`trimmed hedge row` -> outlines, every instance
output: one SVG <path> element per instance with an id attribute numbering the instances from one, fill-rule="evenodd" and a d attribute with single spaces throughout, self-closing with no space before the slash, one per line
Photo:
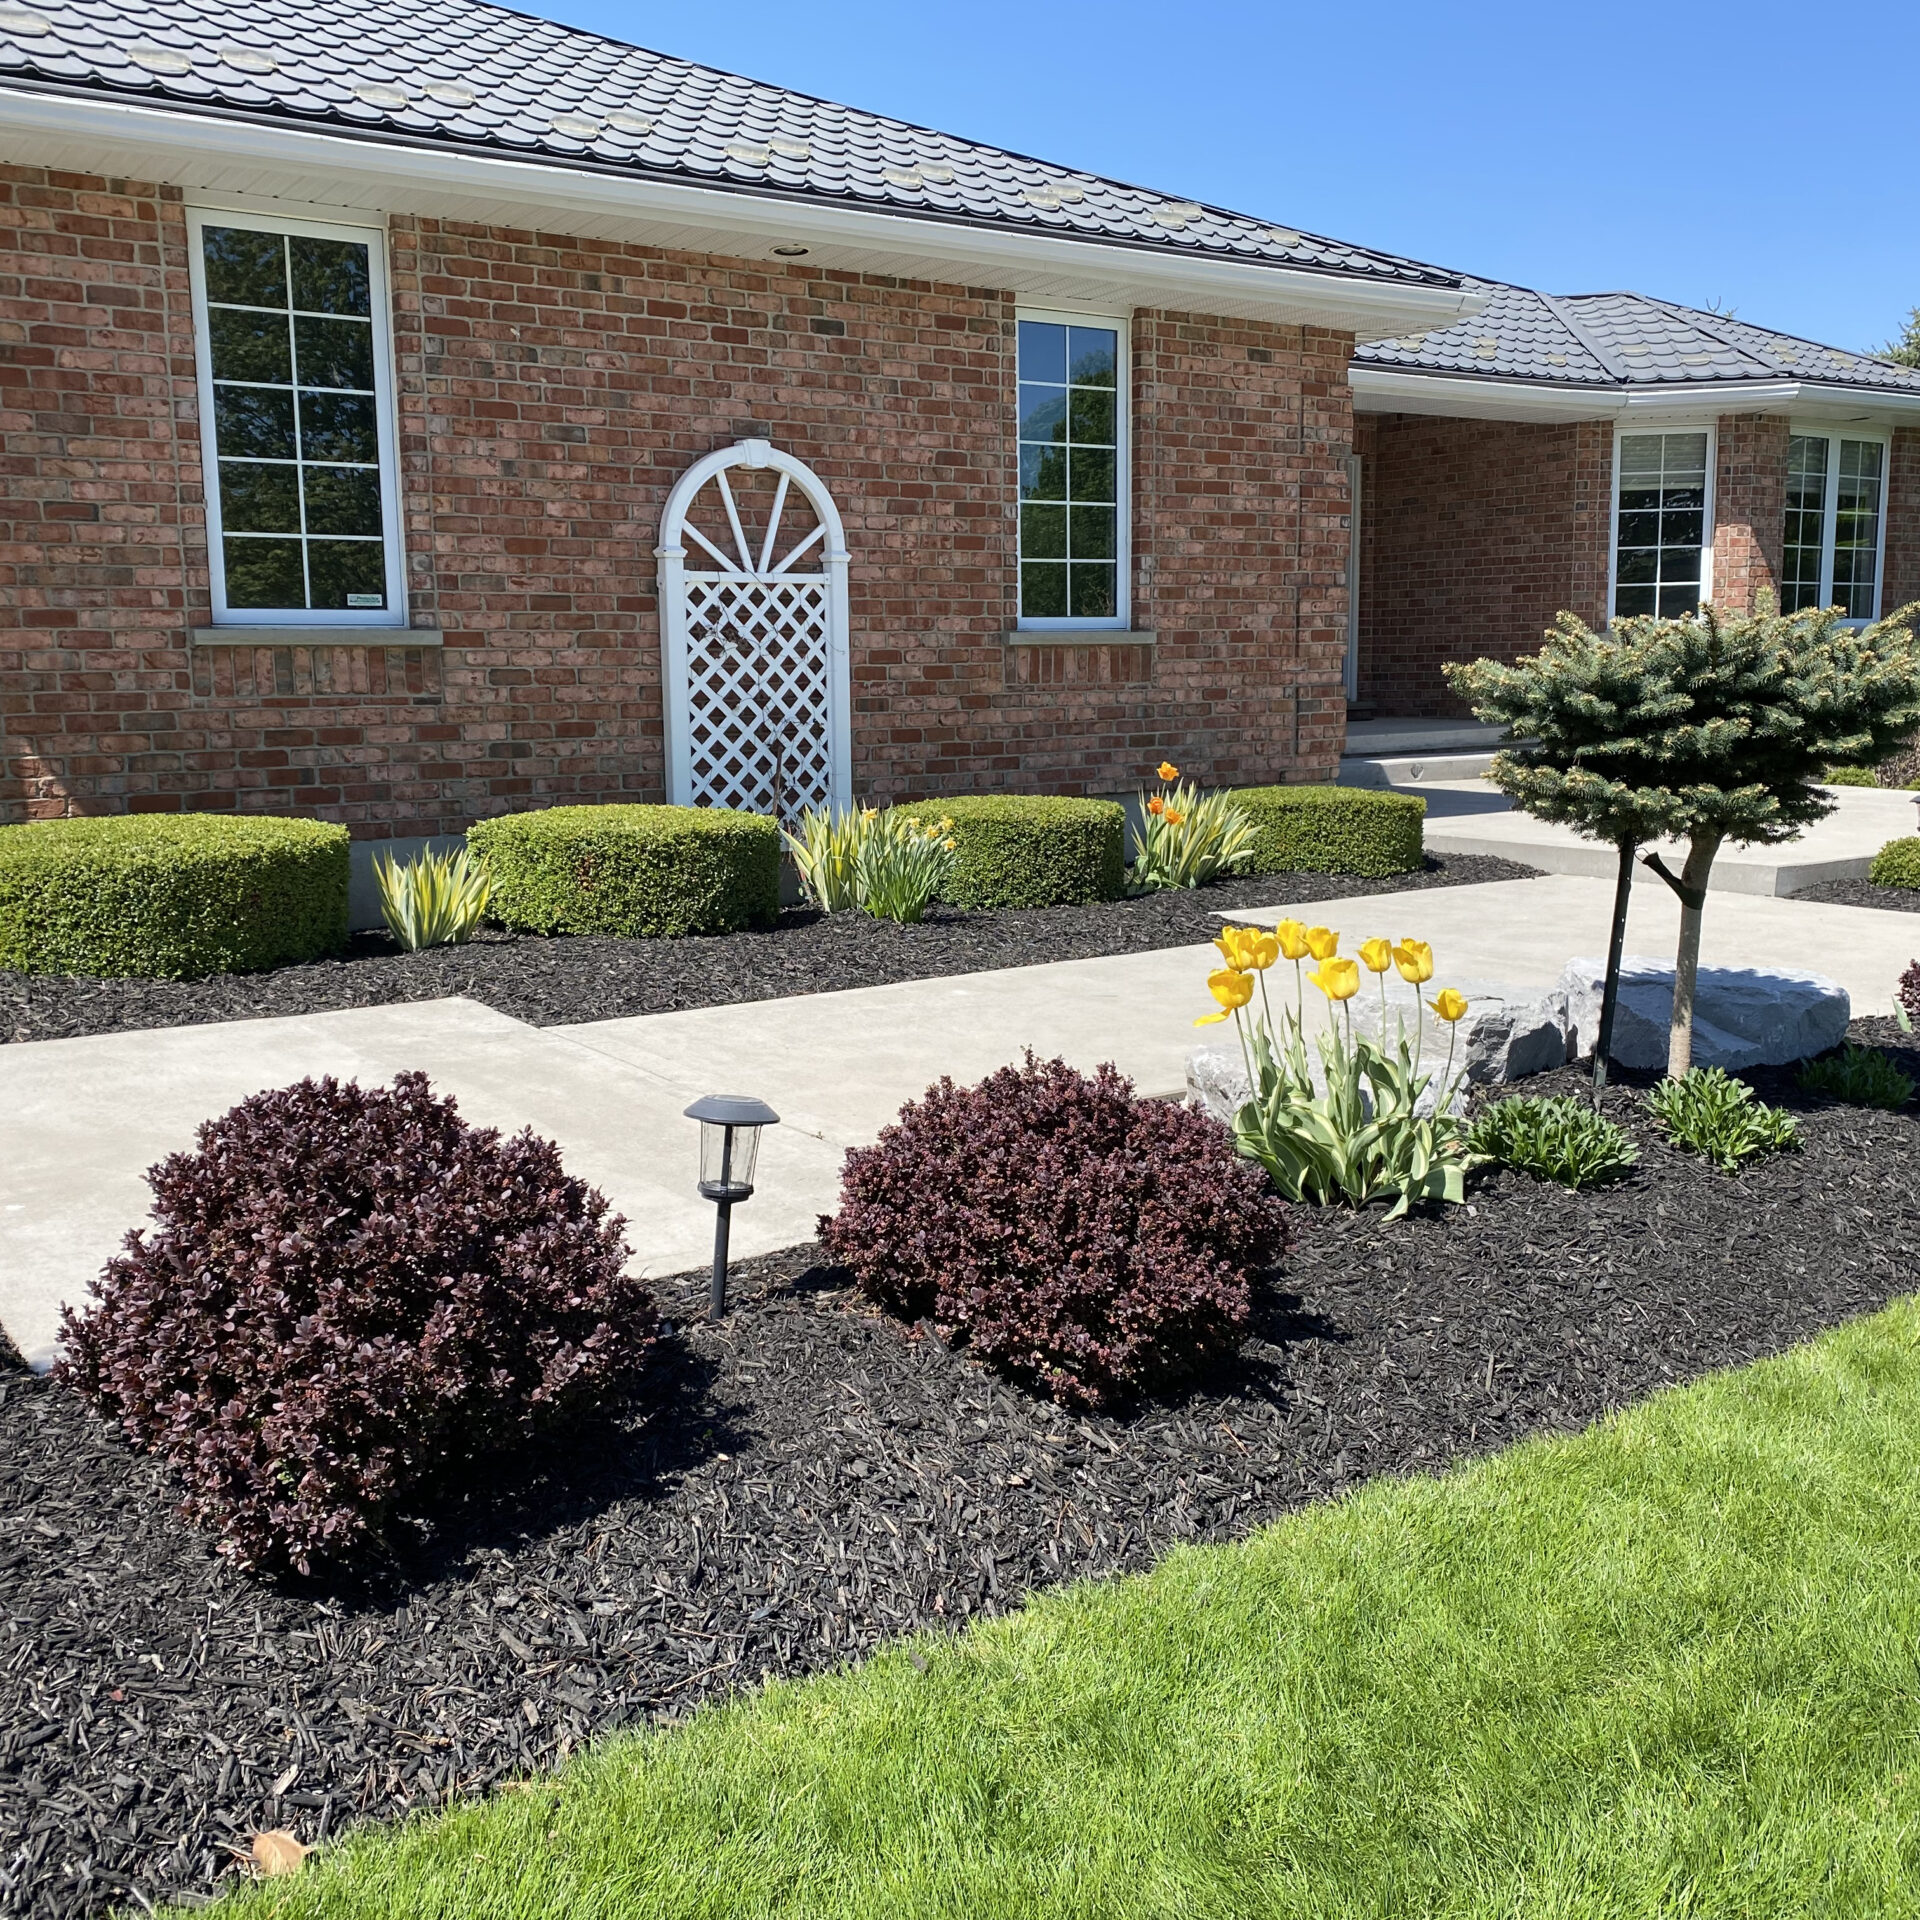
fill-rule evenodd
<path id="1" fill-rule="evenodd" d="M 1417 870 L 1424 864 L 1424 798 L 1383 790 L 1327 785 L 1285 785 L 1234 790 L 1231 800 L 1253 820 L 1256 836 L 1254 856 L 1247 873 L 1310 871 L 1377 877 Z"/>
<path id="2" fill-rule="evenodd" d="M 608 804 L 557 807 L 483 821 L 468 831 L 468 842 L 493 884 L 488 914 L 508 926 L 548 934 L 597 934 L 631 938 L 726 932 L 773 922 L 779 910 L 781 843 L 779 829 L 771 818 L 728 809 Z"/>
<path id="3" fill-rule="evenodd" d="M 60 820 L 0 827 L 0 967 L 23 973 L 188 978 L 214 973 L 258 970 L 320 957 L 344 946 L 348 929 L 350 839 L 346 827 L 295 819 L 178 813 Z"/>
<path id="4" fill-rule="evenodd" d="M 1124 878 L 1124 809 L 1114 802 L 1060 797 L 989 795 L 935 799 L 902 811 L 951 820 L 950 836 L 956 843 L 954 870 L 940 897 L 952 905 L 975 909 L 1027 908 L 1110 900 L 1121 896 Z"/>

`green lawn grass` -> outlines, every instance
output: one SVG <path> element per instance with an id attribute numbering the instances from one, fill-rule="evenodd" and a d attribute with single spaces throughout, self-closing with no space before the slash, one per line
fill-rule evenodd
<path id="1" fill-rule="evenodd" d="M 299 1879 L 259 1884 L 234 1902 L 236 1915 L 881 1917 L 1088 1916 L 1525 1916 L 1848 1917 L 1920 1912 L 1920 1311 L 1909 1301 L 1777 1360 L 1672 1392 L 1580 1436 L 1528 1444 L 1442 1479 L 1382 1483 L 1269 1528 L 1241 1546 L 1178 1551 L 1148 1576 L 1050 1593 L 1012 1619 L 890 1650 L 859 1669 L 783 1687 L 661 1733 L 608 1740 L 546 1786 L 328 1848 Z"/>

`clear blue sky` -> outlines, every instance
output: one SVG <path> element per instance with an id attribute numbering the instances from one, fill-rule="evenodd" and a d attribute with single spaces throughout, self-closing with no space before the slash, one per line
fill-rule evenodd
<path id="1" fill-rule="evenodd" d="M 1856 349 L 1881 344 L 1920 300 L 1920 6 L 1888 0 L 1806 6 L 1629 0 L 1613 5 L 1375 0 L 1375 4 L 1086 4 L 1084 0 L 709 0 L 699 8 L 647 6 L 628 0 L 518 0 L 524 8 L 635 43 L 962 135 L 1346 239 L 1561 293 L 1629 287 Z"/>

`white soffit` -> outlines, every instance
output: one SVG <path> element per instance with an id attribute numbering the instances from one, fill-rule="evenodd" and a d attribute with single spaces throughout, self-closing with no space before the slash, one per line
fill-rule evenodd
<path id="1" fill-rule="evenodd" d="M 128 104 L 0 89 L 0 160 L 178 185 L 202 205 L 233 193 L 237 204 L 430 217 L 743 258 L 769 258 L 776 245 L 805 245 L 804 267 L 993 287 L 1039 303 L 1122 312 L 1141 306 L 1328 328 L 1375 340 L 1473 315 L 1486 297 L 1473 291 L 1370 282 L 1329 273 L 1190 256 L 1043 234 L 1014 233 L 798 198 L 788 200 L 534 162 L 370 140 Z"/>
<path id="2" fill-rule="evenodd" d="M 1839 389 L 1802 382 L 1738 382 L 1696 387 L 1670 385 L 1639 388 L 1557 387 L 1546 383 L 1470 379 L 1354 365 L 1349 372 L 1356 413 L 1405 413 L 1515 421 L 1573 421 L 1585 419 L 1708 421 L 1725 414 L 1793 412 L 1794 416 L 1881 423 L 1920 414 L 1920 394 L 1876 389 Z"/>

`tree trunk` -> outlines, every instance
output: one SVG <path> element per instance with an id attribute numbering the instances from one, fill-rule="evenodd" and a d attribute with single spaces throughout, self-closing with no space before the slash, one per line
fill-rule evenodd
<path id="1" fill-rule="evenodd" d="M 1603 989 L 1603 998 L 1593 1064 L 1593 1103 L 1597 1111 L 1607 1083 L 1612 1035 L 1616 1016 L 1620 977 L 1636 843 L 1625 840 L 1618 843 L 1618 864 L 1609 947 Z"/>
<path id="2" fill-rule="evenodd" d="M 1670 1032 L 1668 1076 L 1677 1078 L 1689 1071 L 1692 1063 L 1693 1019 L 1704 896 L 1710 870 L 1722 837 L 1718 832 L 1700 832 L 1693 835 L 1676 891 L 1682 900 Z"/>

